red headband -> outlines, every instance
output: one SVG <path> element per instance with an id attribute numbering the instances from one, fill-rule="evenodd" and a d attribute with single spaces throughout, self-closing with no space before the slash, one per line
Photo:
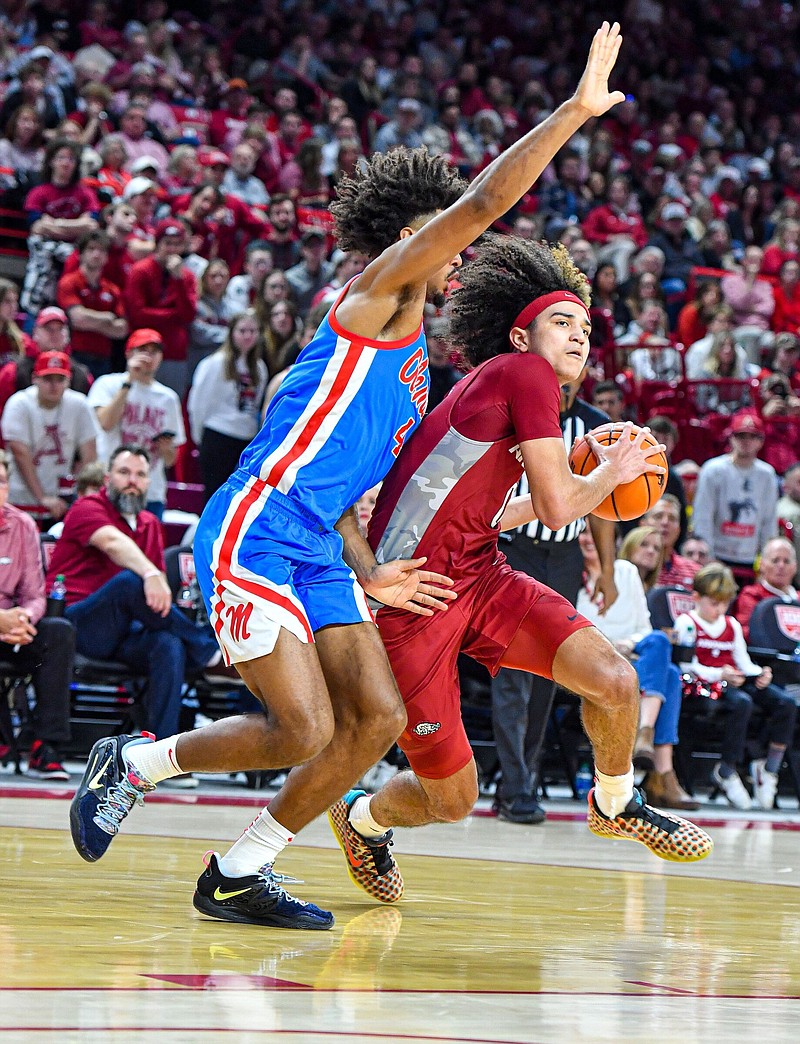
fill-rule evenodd
<path id="1" fill-rule="evenodd" d="M 578 296 L 568 291 L 559 290 L 534 299 L 520 312 L 512 324 L 512 328 L 517 327 L 526 329 L 537 316 L 549 306 L 561 302 L 569 302 L 577 304 L 586 312 L 587 318 L 590 318 L 588 308 Z"/>

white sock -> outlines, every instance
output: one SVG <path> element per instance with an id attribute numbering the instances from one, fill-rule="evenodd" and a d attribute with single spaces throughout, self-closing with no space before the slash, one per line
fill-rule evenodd
<path id="1" fill-rule="evenodd" d="M 350 823 L 357 832 L 365 838 L 374 839 L 379 837 L 386 833 L 389 827 L 377 823 L 372 816 L 370 810 L 371 795 L 364 795 L 356 799 L 351 807 L 348 818 Z"/>
<path id="2" fill-rule="evenodd" d="M 125 757 L 146 779 L 155 784 L 165 779 L 172 778 L 185 773 L 177 761 L 176 749 L 177 735 L 160 741 L 127 745 L 124 749 Z"/>
<path id="3" fill-rule="evenodd" d="M 625 775 L 611 776 L 596 770 L 595 775 L 596 784 L 594 798 L 601 812 L 609 818 L 615 818 L 627 805 L 633 796 L 634 782 L 634 772 L 632 766 Z"/>
<path id="4" fill-rule="evenodd" d="M 266 807 L 258 815 L 223 857 L 219 861 L 219 866 L 225 876 L 232 877 L 242 877 L 256 873 L 266 864 L 271 864 L 284 848 L 293 840 L 294 836 L 273 818 Z"/>

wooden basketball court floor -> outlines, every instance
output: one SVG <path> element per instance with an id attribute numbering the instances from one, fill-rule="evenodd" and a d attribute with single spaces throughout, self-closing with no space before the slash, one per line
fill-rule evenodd
<path id="1" fill-rule="evenodd" d="M 395 851 L 406 879 L 406 896 L 396 907 L 378 907 L 351 884 L 325 820 L 315 822 L 281 858 L 280 869 L 306 881 L 291 890 L 334 911 L 337 925 L 329 932 L 271 930 L 206 920 L 191 907 L 191 895 L 206 849 L 224 850 L 263 803 L 264 795 L 211 786 L 194 793 L 160 792 L 132 814 L 102 863 L 86 865 L 73 850 L 67 827 L 69 787 L 17 783 L 0 778 L 0 1036 L 3 1042 L 142 1042 L 209 1044 L 223 1042 L 463 1042 L 531 1044 L 535 1042 L 798 1041 L 800 1018 L 800 816 L 797 811 L 735 815 L 711 805 L 696 816 L 716 837 L 713 855 L 689 867 L 661 862 L 637 844 L 594 838 L 574 802 L 556 802 L 545 826 L 514 826 L 480 813 L 459 825 L 397 832 Z"/>

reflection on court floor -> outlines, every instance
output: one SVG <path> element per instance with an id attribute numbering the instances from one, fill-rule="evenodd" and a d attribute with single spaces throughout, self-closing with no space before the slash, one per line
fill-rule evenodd
<path id="1" fill-rule="evenodd" d="M 329 932 L 278 931 L 205 920 L 190 905 L 205 848 L 221 848 L 247 821 L 249 810 L 187 802 L 155 804 L 137 813 L 101 863 L 87 866 L 73 851 L 66 826 L 67 801 L 4 797 L 0 791 L 2 872 L 0 1025 L 6 1040 L 118 1040 L 198 1041 L 225 1040 L 548 1041 L 732 1040 L 757 1032 L 764 1041 L 793 1039 L 800 1010 L 800 844 L 793 817 L 717 819 L 713 857 L 690 869 L 662 863 L 637 845 L 593 839 L 579 818 L 568 816 L 540 827 L 518 827 L 480 816 L 457 826 L 398 832 L 396 850 L 406 881 L 406 898 L 396 906 L 379 908 L 352 886 L 323 821 L 314 824 L 281 859 L 281 869 L 305 880 L 291 890 L 334 911 L 337 925 Z"/>

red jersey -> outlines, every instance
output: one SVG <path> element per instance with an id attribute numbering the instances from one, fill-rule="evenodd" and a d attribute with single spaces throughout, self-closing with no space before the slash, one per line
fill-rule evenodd
<path id="1" fill-rule="evenodd" d="M 441 404 L 426 416 L 403 450 L 384 481 L 369 528 L 369 541 L 380 561 L 427 555 L 427 568 L 452 576 L 460 588 L 475 580 L 489 566 L 504 559 L 497 547 L 500 517 L 523 472 L 520 442 L 546 438 L 562 439 L 559 414 L 560 386 L 552 366 L 539 356 L 529 353 L 509 353 L 486 361 L 455 385 Z"/>
<path id="2" fill-rule="evenodd" d="M 739 670 L 734 657 L 734 645 L 735 633 L 731 617 L 725 616 L 725 625 L 719 637 L 714 637 L 705 630 L 703 622 L 695 612 L 690 615 L 695 622 L 697 635 L 696 646 L 696 660 L 703 666 L 718 668 L 726 666 Z"/>
<path id="3" fill-rule="evenodd" d="M 48 183 L 37 186 L 28 193 L 24 205 L 29 221 L 35 221 L 44 214 L 59 219 L 75 219 L 87 212 L 96 217 L 100 208 L 99 203 L 93 191 L 81 183 L 60 187 Z"/>
<path id="4" fill-rule="evenodd" d="M 130 269 L 136 261 L 129 251 L 126 243 L 121 246 L 110 244 L 108 259 L 101 272 L 101 278 L 112 284 L 120 290 L 124 290 Z M 78 271 L 80 262 L 79 250 L 75 250 L 66 259 L 63 269 L 63 276 Z"/>
<path id="5" fill-rule="evenodd" d="M 178 277 L 173 277 L 151 256 L 137 262 L 132 266 L 125 291 L 126 309 L 132 328 L 146 327 L 157 330 L 162 336 L 165 360 L 186 360 L 189 342 L 189 328 L 195 317 L 197 300 L 197 281 L 188 269 L 183 269 Z"/>
<path id="6" fill-rule="evenodd" d="M 121 317 L 125 314 L 120 289 L 101 277 L 97 287 L 91 287 L 81 269 L 75 272 L 62 276 L 57 285 L 57 304 L 69 315 L 70 309 L 79 306 L 98 312 L 113 312 L 115 316 Z M 71 347 L 73 351 L 105 359 L 111 357 L 112 339 L 103 334 L 86 330 L 79 330 L 73 325 L 71 333 Z"/>
<path id="7" fill-rule="evenodd" d="M 122 570 L 108 555 L 91 546 L 89 542 L 94 533 L 104 526 L 111 525 L 133 540 L 143 553 L 154 565 L 163 570 L 164 566 L 162 527 L 155 515 L 145 510 L 137 516 L 135 531 L 111 503 L 104 488 L 98 493 L 85 496 L 76 501 L 65 516 L 63 532 L 56 544 L 48 570 L 46 584 L 49 591 L 57 574 L 64 574 L 67 591 L 66 602 L 70 605 L 87 598 Z"/>

